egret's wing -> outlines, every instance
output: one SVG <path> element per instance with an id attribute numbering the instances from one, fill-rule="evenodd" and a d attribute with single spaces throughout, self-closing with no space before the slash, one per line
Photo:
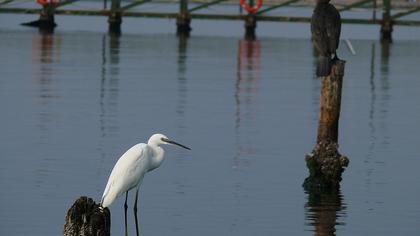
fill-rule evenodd
<path id="1" fill-rule="evenodd" d="M 111 173 L 109 178 L 104 192 L 102 197 L 102 201 L 103 206 L 110 205 L 117 197 L 133 188 L 141 181 L 143 177 L 146 172 L 147 160 L 146 155 L 149 151 L 146 149 L 150 148 L 145 144 L 141 143 L 134 146 L 125 152 L 119 159 L 115 165 Z"/>

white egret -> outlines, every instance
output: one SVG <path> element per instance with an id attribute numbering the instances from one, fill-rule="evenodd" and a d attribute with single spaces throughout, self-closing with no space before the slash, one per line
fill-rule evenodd
<path id="1" fill-rule="evenodd" d="M 128 191 L 136 187 L 136 194 L 134 207 L 134 211 L 137 235 L 139 235 L 137 213 L 137 207 L 138 191 L 145 174 L 148 172 L 157 168 L 161 165 L 164 159 L 164 149 L 158 145 L 165 144 L 172 144 L 190 150 L 190 148 L 169 139 L 164 134 L 154 134 L 149 139 L 147 144 L 143 143 L 136 144 L 128 150 L 119 158 L 110 175 L 101 200 L 101 206 L 104 208 L 110 206 L 114 200 L 124 193 L 126 194 L 124 207 L 125 213 L 125 235 L 127 235 L 127 203 Z"/>

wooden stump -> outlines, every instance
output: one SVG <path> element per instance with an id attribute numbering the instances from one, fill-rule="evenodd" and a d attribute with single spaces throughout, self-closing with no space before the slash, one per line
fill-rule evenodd
<path id="1" fill-rule="evenodd" d="M 110 212 L 107 208 L 103 209 L 90 198 L 82 196 L 73 203 L 72 207 L 68 211 L 66 217 L 66 222 L 64 226 L 64 236 L 110 236 Z"/>
<path id="2" fill-rule="evenodd" d="M 309 177 L 306 178 L 303 185 L 305 189 L 309 191 L 314 190 L 335 190 L 339 188 L 339 184 L 341 180 L 341 176 L 344 169 L 348 164 L 348 158 L 342 155 L 338 151 L 338 129 L 341 101 L 342 80 L 344 75 L 345 61 L 340 60 L 336 60 L 332 67 L 330 75 L 322 77 L 322 83 L 320 101 L 320 107 L 318 127 L 317 144 L 311 153 L 306 155 L 305 159 L 310 173 Z"/>

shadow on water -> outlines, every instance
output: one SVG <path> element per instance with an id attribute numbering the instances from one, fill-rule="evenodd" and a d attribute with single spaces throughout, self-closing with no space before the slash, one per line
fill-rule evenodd
<path id="1" fill-rule="evenodd" d="M 342 219 L 346 217 L 346 209 L 347 207 L 345 203 L 343 203 L 343 197 L 340 191 L 335 191 L 326 193 L 320 192 L 307 192 L 307 196 L 308 200 L 305 206 L 305 215 L 306 225 L 312 227 L 311 231 L 313 231 L 315 236 L 331 236 L 335 235 L 336 227 L 341 225 L 345 225 L 345 223 Z"/>
<path id="2" fill-rule="evenodd" d="M 237 167 L 240 161 L 239 157 L 244 154 L 249 154 L 256 153 L 256 148 L 253 141 L 242 140 L 246 137 L 250 135 L 244 135 L 241 133 L 244 129 L 249 129 L 249 127 L 256 127 L 251 123 L 255 123 L 257 111 L 256 110 L 257 106 L 256 101 L 258 95 L 260 76 L 260 47 L 261 49 L 260 41 L 256 39 L 240 39 L 238 43 L 237 70 L 237 77 L 235 85 L 235 95 L 234 93 L 236 107 L 235 116 L 235 131 L 237 150 L 234 160 L 234 166 Z M 253 131 L 245 130 L 249 134 Z"/>

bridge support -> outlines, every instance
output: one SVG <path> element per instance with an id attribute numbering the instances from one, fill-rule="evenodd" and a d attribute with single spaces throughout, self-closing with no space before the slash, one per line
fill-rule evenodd
<path id="1" fill-rule="evenodd" d="M 55 4 L 53 3 L 49 3 L 51 4 L 46 4 L 42 6 L 42 8 L 39 19 L 34 21 L 23 23 L 21 25 L 33 27 L 38 27 L 41 32 L 49 33 L 53 32 L 56 25 L 54 18 Z"/>
<path id="2" fill-rule="evenodd" d="M 391 13 L 391 4 L 390 0 L 383 0 L 383 14 L 381 24 L 381 31 L 380 29 L 381 35 L 381 41 L 385 41 L 392 42 L 393 20 L 392 22 Z"/>
<path id="3" fill-rule="evenodd" d="M 245 18 L 245 25 L 244 23 L 245 29 L 245 39 L 252 40 L 256 39 L 256 35 L 257 19 L 256 15 L 253 13 L 248 13 Z"/>
<path id="4" fill-rule="evenodd" d="M 189 14 L 188 7 L 188 0 L 180 0 L 180 11 L 176 19 L 177 31 L 177 35 L 188 36 L 189 36 L 191 29 L 190 25 L 191 21 L 191 18 Z"/>
<path id="5" fill-rule="evenodd" d="M 109 28 L 109 33 L 113 34 L 117 34 L 117 35 L 121 34 L 121 26 L 122 20 L 120 6 L 120 0 L 112 0 L 111 5 L 111 9 L 110 14 L 108 18 Z"/>

